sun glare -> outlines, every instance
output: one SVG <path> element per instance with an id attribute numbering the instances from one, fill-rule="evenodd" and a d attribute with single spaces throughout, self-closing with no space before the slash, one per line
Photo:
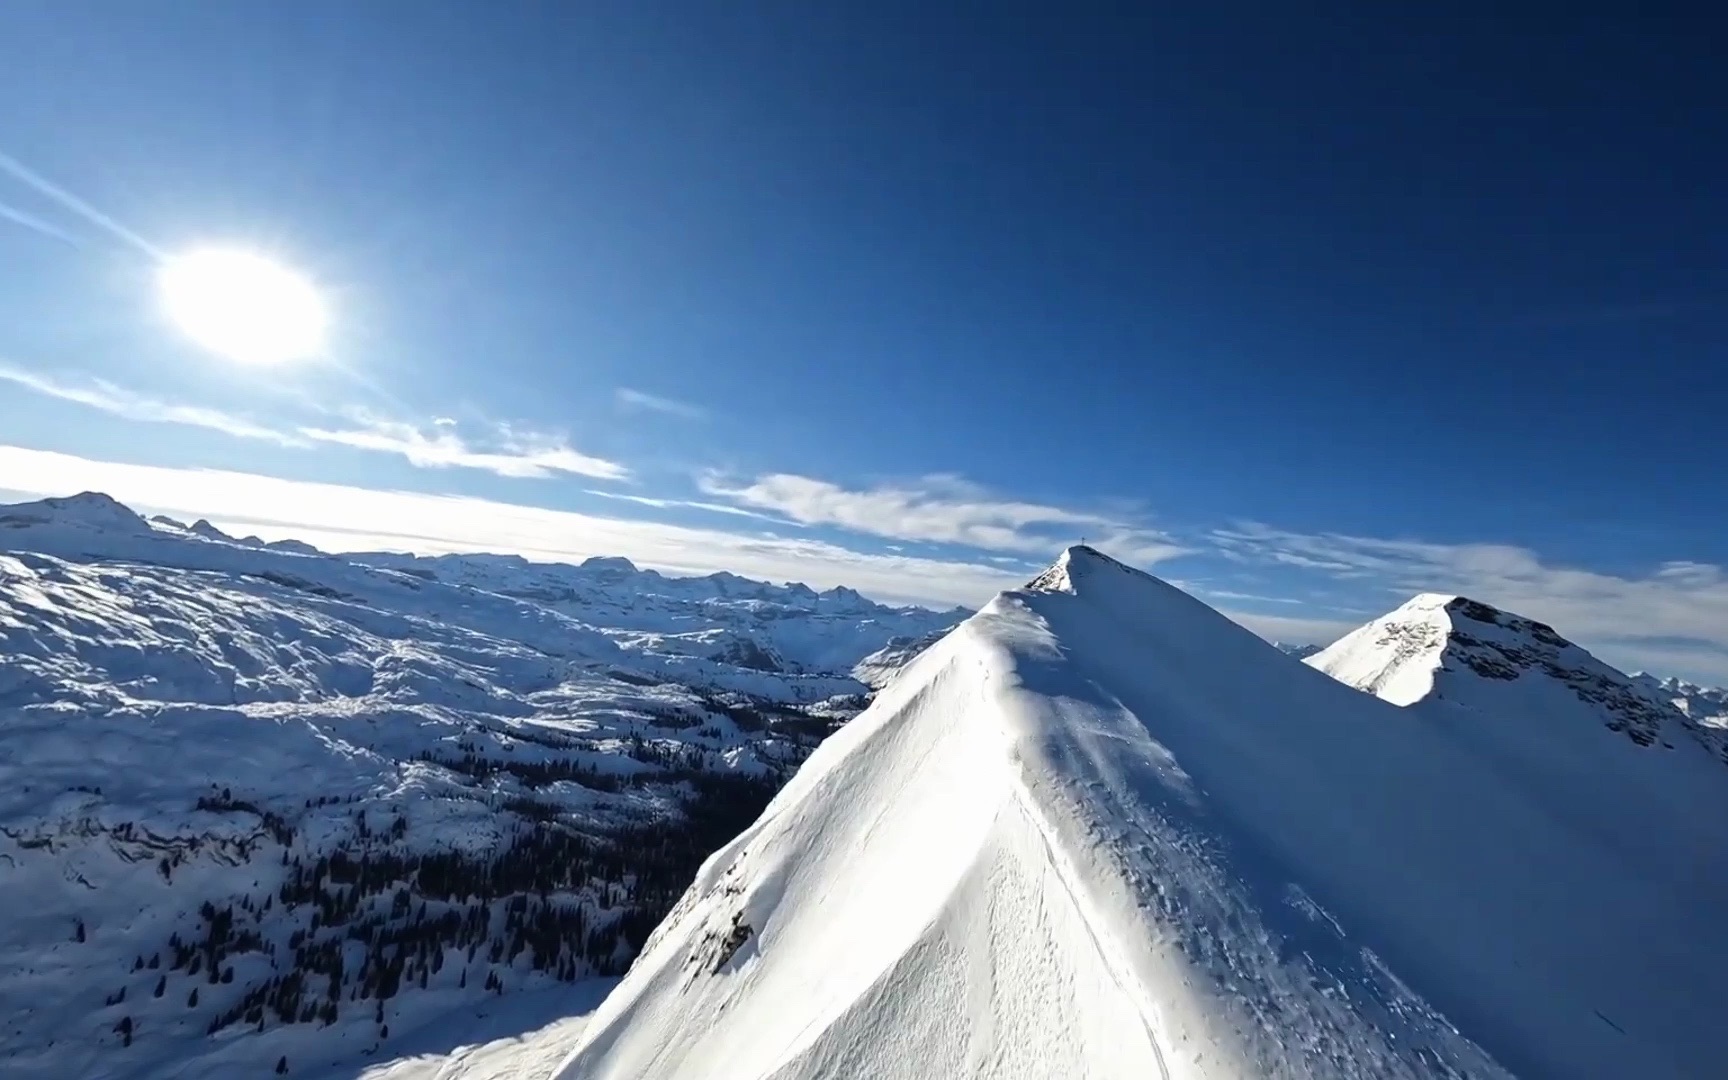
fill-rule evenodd
<path id="1" fill-rule="evenodd" d="M 239 363 L 265 365 L 309 358 L 322 351 L 328 315 L 318 292 L 306 278 L 264 256 L 243 249 L 206 248 L 171 257 L 161 265 L 158 278 L 162 301 L 172 321 L 202 347 Z"/>

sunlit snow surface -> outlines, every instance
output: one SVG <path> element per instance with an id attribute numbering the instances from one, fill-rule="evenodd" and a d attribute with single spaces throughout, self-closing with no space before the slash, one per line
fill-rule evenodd
<path id="1" fill-rule="evenodd" d="M 1434 708 L 1396 708 L 1281 653 L 1174 588 L 1078 548 L 1025 590 L 1004 595 L 911 664 L 864 714 L 822 745 L 756 825 L 716 855 L 570 1050 L 563 1080 L 1034 1077 L 1698 1077 L 1722 1075 L 1719 1009 L 1728 996 L 1728 770 L 1699 742 L 1639 744 L 1571 688 L 1494 678 L 1514 691 L 1500 706 L 1490 690 Z"/>

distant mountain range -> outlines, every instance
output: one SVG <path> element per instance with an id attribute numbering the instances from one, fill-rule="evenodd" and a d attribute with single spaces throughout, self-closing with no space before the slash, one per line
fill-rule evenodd
<path id="1" fill-rule="evenodd" d="M 1707 687 L 1671 677 L 1660 677 L 1644 673 L 1635 673 L 1633 679 L 1640 685 L 1670 704 L 1701 726 L 1719 729 L 1728 728 L 1728 689 Z"/>

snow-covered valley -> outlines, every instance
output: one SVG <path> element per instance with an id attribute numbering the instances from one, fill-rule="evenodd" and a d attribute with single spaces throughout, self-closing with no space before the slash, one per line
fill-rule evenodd
<path id="1" fill-rule="evenodd" d="M 880 607 L 850 592 L 767 585 L 734 577 L 671 579 L 615 559 L 553 568 L 500 557 L 323 556 L 303 545 L 234 540 L 207 526 L 145 520 L 101 495 L 0 507 L 0 904 L 0 1057 L 7 1075 L 73 1076 L 265 1075 L 284 1059 L 292 1075 L 344 1074 L 386 1057 L 437 1018 L 511 995 L 583 994 L 584 979 L 619 974 L 706 855 L 750 823 L 813 745 L 862 706 L 870 690 L 849 668 L 892 642 L 938 633 L 960 614 Z"/>

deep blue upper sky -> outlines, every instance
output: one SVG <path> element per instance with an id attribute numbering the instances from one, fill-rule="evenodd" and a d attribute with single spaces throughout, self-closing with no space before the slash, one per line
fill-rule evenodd
<path id="1" fill-rule="evenodd" d="M 1555 622 L 1622 663 L 1728 675 L 1728 427 L 1728 186 L 1728 85 L 1706 27 L 1649 14 L 1618 19 L 1247 5 L 1123 15 L 1122 6 L 897 5 L 495 4 L 80 5 L 17 2 L 0 7 L 0 151 L 164 250 L 215 240 L 264 248 L 315 277 L 333 296 L 332 362 L 262 372 L 223 365 L 175 333 L 156 311 L 149 258 L 64 202 L 0 172 L 0 204 L 74 238 L 0 219 L 0 427 L 10 445 L 76 457 L 11 459 L 0 487 L 27 495 L 93 477 L 130 502 L 301 532 L 570 553 L 617 549 L 652 563 L 848 582 L 903 599 L 973 600 L 1082 533 L 1101 538 L 1273 633 L 1320 638 L 1421 588 L 1466 589 Z M 264 509 L 159 472 L 115 472 L 114 463 L 210 469 L 569 511 L 535 520 L 559 540 L 456 531 L 432 512 L 412 527 L 318 516 L 285 494 Z M 629 476 L 551 467 L 525 478 L 510 457 L 564 444 Z"/>

